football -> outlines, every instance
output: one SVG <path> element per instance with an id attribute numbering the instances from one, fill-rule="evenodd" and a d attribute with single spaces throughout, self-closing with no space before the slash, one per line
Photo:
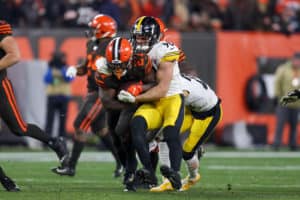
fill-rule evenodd
<path id="1" fill-rule="evenodd" d="M 124 83 L 120 86 L 120 90 L 124 90 L 128 92 L 134 96 L 137 96 L 143 92 L 143 85 L 142 81 L 130 81 L 125 83 Z"/>

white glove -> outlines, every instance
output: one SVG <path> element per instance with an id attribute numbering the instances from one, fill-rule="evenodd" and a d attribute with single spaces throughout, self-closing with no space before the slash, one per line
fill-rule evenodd
<path id="1" fill-rule="evenodd" d="M 68 67 L 68 68 L 66 72 L 66 76 L 70 78 L 72 78 L 76 77 L 77 74 L 77 70 L 75 66 L 72 66 Z"/>
<path id="2" fill-rule="evenodd" d="M 135 101 L 135 97 L 131 94 L 128 92 L 124 90 L 121 90 L 118 95 L 118 99 L 123 102 L 130 103 L 134 103 Z"/>
<path id="3" fill-rule="evenodd" d="M 98 72 L 101 73 L 103 73 L 103 69 L 104 71 L 107 67 L 107 62 L 105 58 L 103 57 L 99 57 L 101 58 L 98 58 L 95 62 L 96 67 Z"/>

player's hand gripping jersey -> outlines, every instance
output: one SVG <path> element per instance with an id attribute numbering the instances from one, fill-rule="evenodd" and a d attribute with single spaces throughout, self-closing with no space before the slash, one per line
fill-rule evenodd
<path id="1" fill-rule="evenodd" d="M 173 44 L 165 41 L 161 41 L 154 45 L 153 47 L 148 54 L 152 62 L 153 67 L 156 71 L 158 68 L 160 63 L 165 62 L 174 62 L 173 77 L 171 81 L 169 89 L 166 95 L 166 96 L 170 96 L 175 94 L 182 93 L 181 82 L 181 77 L 178 62 L 180 54 L 180 50 Z"/>

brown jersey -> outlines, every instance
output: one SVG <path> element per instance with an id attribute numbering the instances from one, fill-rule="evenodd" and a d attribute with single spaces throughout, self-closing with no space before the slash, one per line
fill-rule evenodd
<path id="1" fill-rule="evenodd" d="M 11 24 L 9 24 L 5 21 L 0 20 L 0 42 L 6 37 L 12 35 L 12 29 L 10 25 Z M 6 78 L 7 73 L 6 69 L 4 69 L 0 71 L 0 80 L 2 80 L 5 76 Z M 1 47 L 0 49 L 0 59 L 4 57 L 6 54 L 6 53 Z"/>
<path id="2" fill-rule="evenodd" d="M 97 69 L 95 63 L 95 61 L 99 58 L 103 56 L 104 58 L 105 54 L 106 47 L 108 44 L 112 39 L 113 38 L 103 38 L 94 41 L 90 40 L 87 43 L 87 56 L 86 60 L 87 75 L 88 85 L 87 83 L 88 92 L 97 91 L 98 91 L 98 87 L 95 80 L 95 74 Z"/>

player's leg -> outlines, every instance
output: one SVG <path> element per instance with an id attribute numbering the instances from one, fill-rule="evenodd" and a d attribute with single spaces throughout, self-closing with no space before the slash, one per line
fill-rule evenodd
<path id="1" fill-rule="evenodd" d="M 183 121 L 184 115 L 184 110 L 183 97 L 180 95 L 175 95 L 161 99 L 157 107 L 163 114 L 163 118 L 164 120 L 162 128 L 164 140 L 167 144 L 169 149 L 170 167 L 163 165 L 160 168 L 162 175 L 169 179 L 174 189 L 180 189 L 181 187 L 180 168 L 182 156 L 182 150 L 180 136 L 180 129 Z"/>
<path id="2" fill-rule="evenodd" d="M 58 157 L 61 162 L 67 157 L 68 153 L 65 142 L 63 138 L 52 138 L 48 133 L 47 135 L 44 131 L 34 124 L 29 124 L 25 123 L 20 113 L 16 100 L 14 93 L 13 88 L 9 80 L 6 78 L 1 81 L 0 91 L 0 95 L 2 96 L 0 105 L 0 109 L 1 117 L 8 127 L 15 135 L 20 136 L 28 136 L 36 139 L 44 143 L 49 147 L 55 151 Z"/>
<path id="3" fill-rule="evenodd" d="M 183 183 L 181 190 L 188 190 L 189 188 L 200 180 L 199 167 L 199 160 L 197 152 L 201 146 L 205 143 L 212 133 L 214 129 L 222 118 L 222 110 L 219 104 L 218 104 L 215 111 L 213 115 L 200 119 L 195 119 L 196 116 L 194 115 L 193 123 L 190 130 L 190 134 L 184 142 L 183 147 L 183 159 L 185 160 L 187 168 L 189 173 L 187 177 L 182 181 Z"/>
<path id="4" fill-rule="evenodd" d="M 19 188 L 11 178 L 7 176 L 1 166 L 0 167 L 0 181 L 4 188 L 8 191 L 13 192 L 20 191 L 20 189 Z"/>
<path id="5" fill-rule="evenodd" d="M 142 104 L 135 113 L 130 125 L 133 145 L 137 152 L 140 160 L 145 170 L 140 171 L 142 176 L 142 172 L 145 176 L 149 176 L 152 177 L 153 181 L 157 182 L 154 169 L 153 169 L 150 157 L 149 150 L 149 146 L 147 142 L 146 133 L 147 135 L 147 130 L 156 129 L 160 128 L 162 123 L 162 119 L 161 115 L 156 108 L 154 104 Z M 150 174 L 145 174 L 145 173 L 149 173 Z"/>
<path id="6" fill-rule="evenodd" d="M 96 117 L 100 112 L 102 108 L 102 104 L 100 98 L 98 98 L 98 96 L 97 92 L 93 92 L 88 94 L 76 118 L 74 122 L 75 134 L 73 138 L 74 143 L 72 148 L 70 157 L 69 157 L 68 161 L 63 163 L 62 166 L 54 168 L 51 170 L 55 173 L 62 175 L 74 176 L 77 164 L 77 163 L 84 148 L 86 140 L 86 134 L 91 124 Z"/>
<path id="7" fill-rule="evenodd" d="M 91 126 L 92 132 L 96 134 L 101 140 L 105 146 L 112 154 L 115 160 L 116 164 L 116 166 L 114 172 L 114 177 L 120 177 L 123 170 L 123 167 L 116 148 L 114 145 L 112 136 L 109 130 L 106 117 L 106 113 L 105 109 L 101 109 L 103 110 L 100 112 L 92 123 Z"/>

